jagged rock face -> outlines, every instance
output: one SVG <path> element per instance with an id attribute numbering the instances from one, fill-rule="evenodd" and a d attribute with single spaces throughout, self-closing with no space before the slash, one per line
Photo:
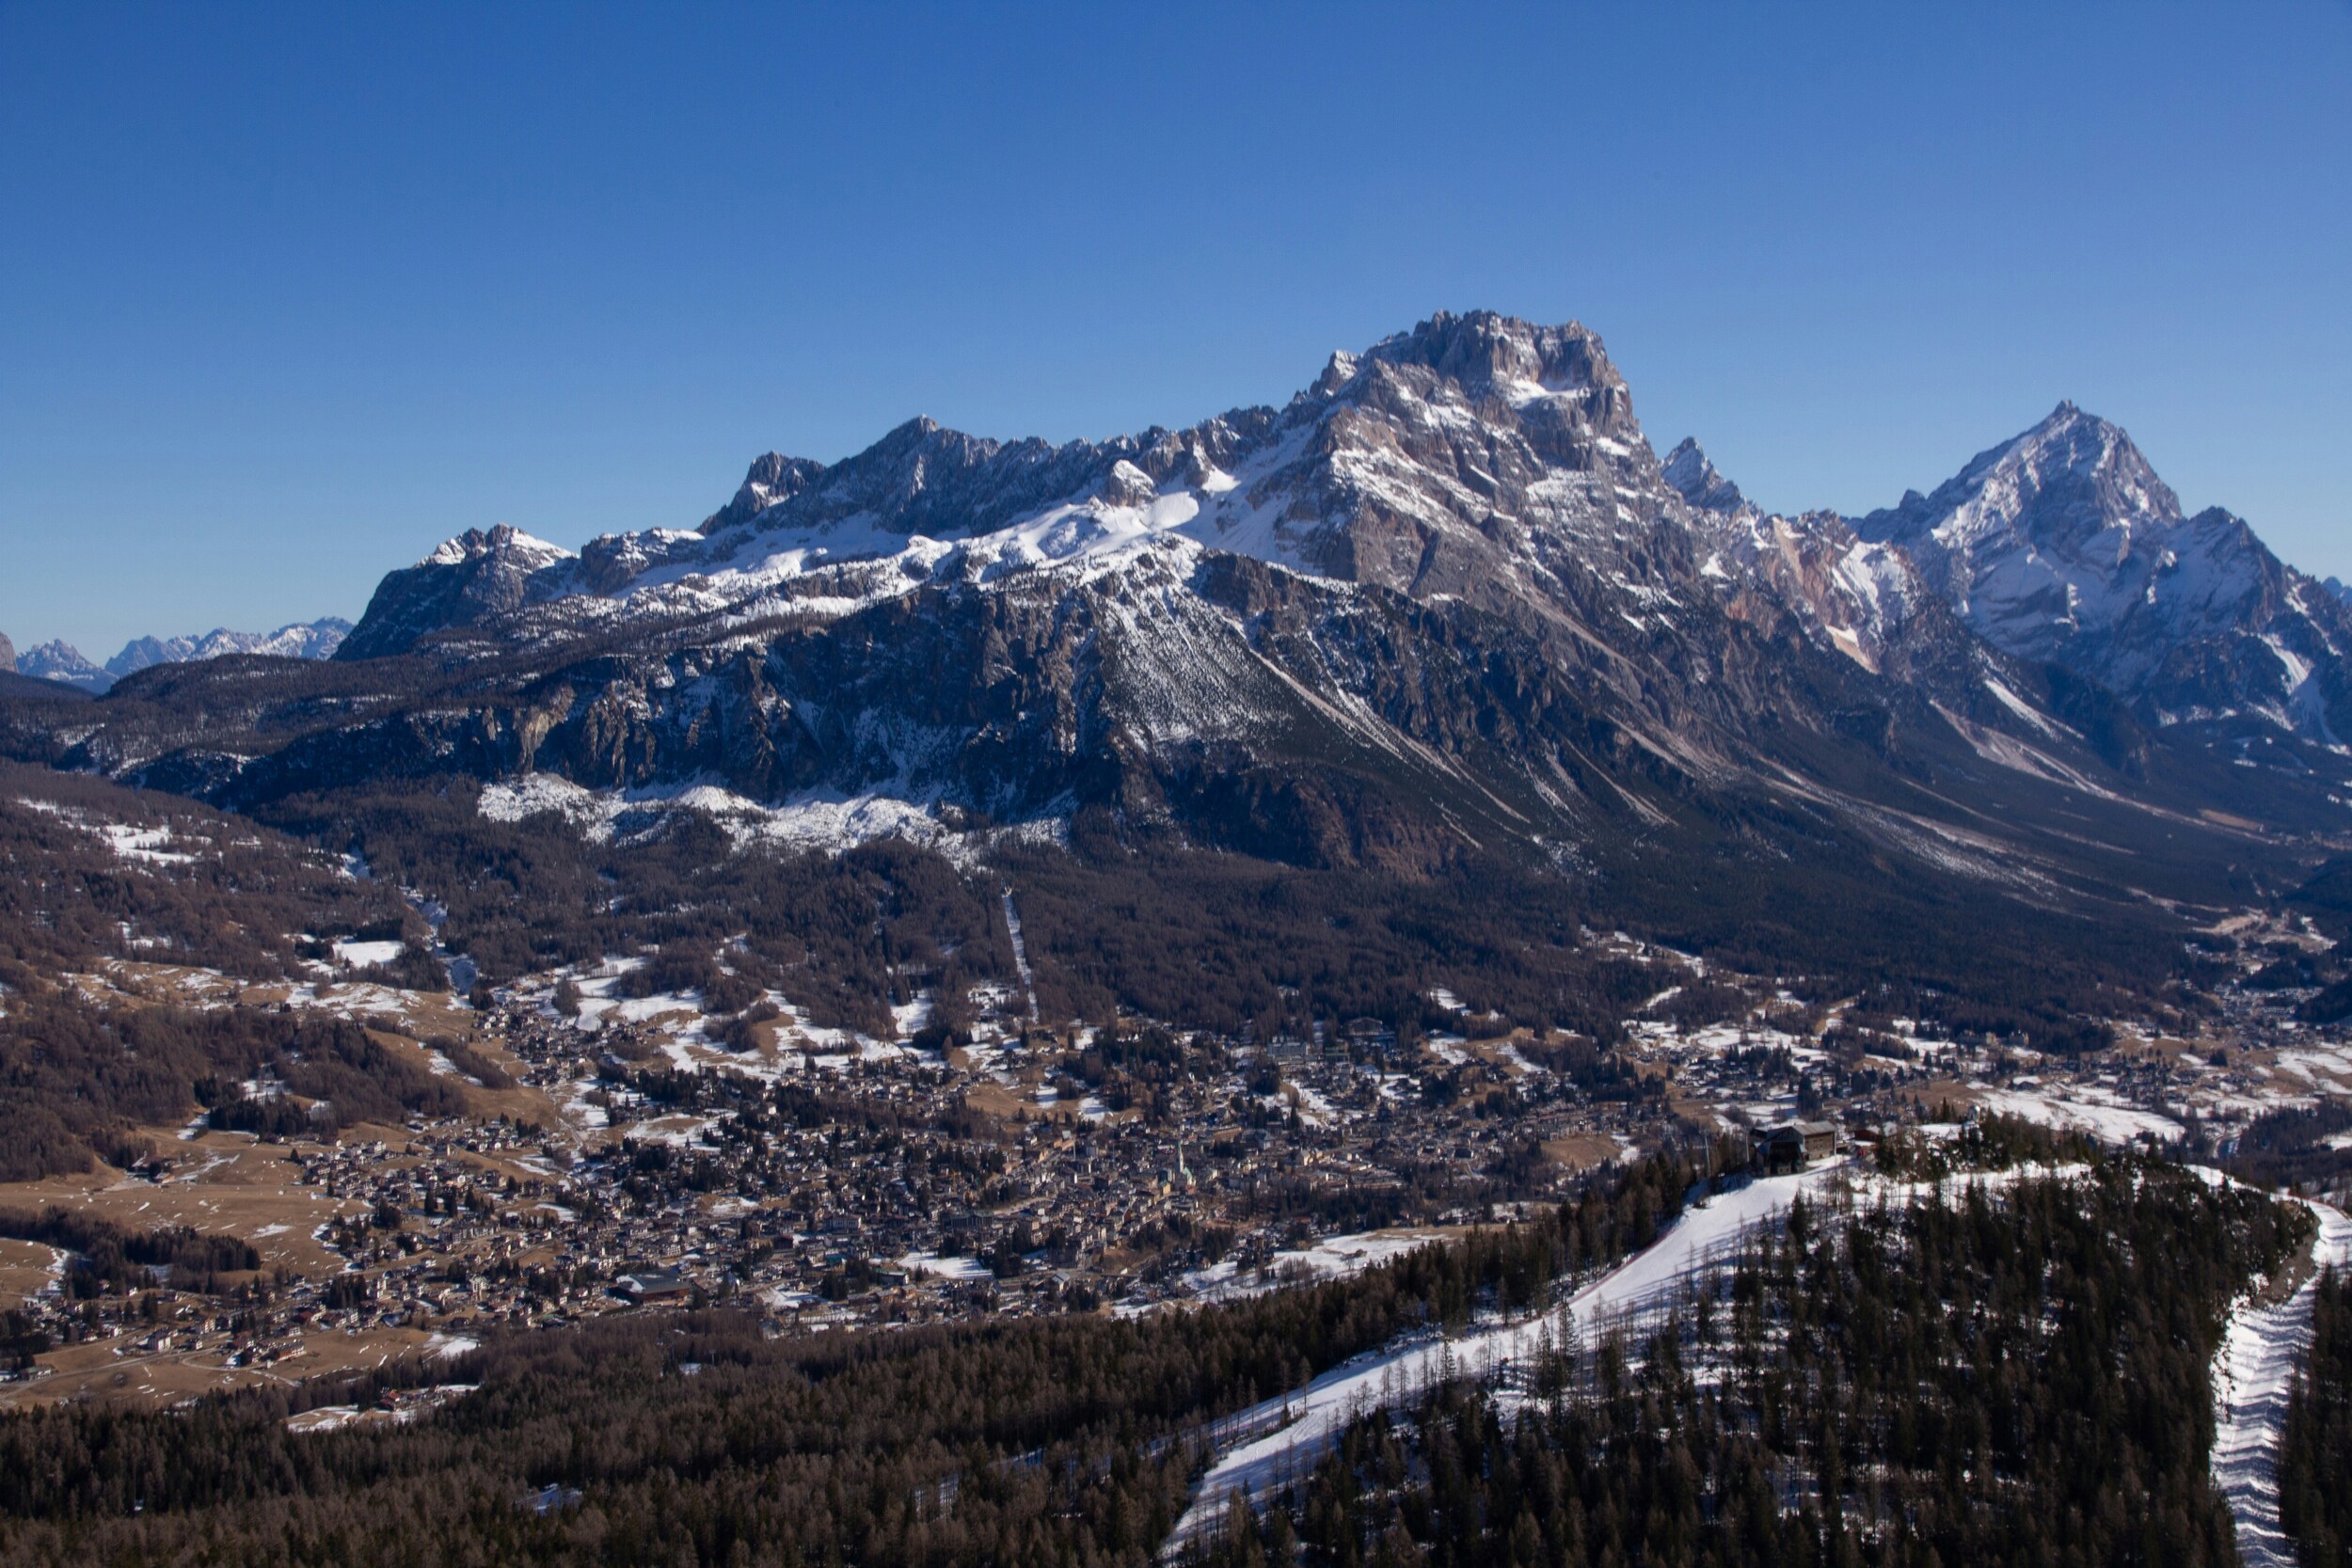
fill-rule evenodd
<path id="1" fill-rule="evenodd" d="M 1529 642 L 1459 605 L 1424 609 L 1165 539 L 1100 571 L 1024 574 L 999 584 L 935 582 L 841 615 L 768 627 L 758 637 L 609 653 L 394 700 L 358 685 L 334 697 L 263 698 L 207 727 L 188 725 L 180 692 L 151 687 L 148 710 L 81 742 L 64 761 L 246 806 L 301 791 L 460 771 L 490 780 L 551 775 L 587 791 L 654 793 L 690 784 L 753 802 L 881 797 L 945 821 L 1061 819 L 1090 805 L 1112 808 L 1130 830 L 1311 865 L 1367 865 L 1420 875 L 1516 832 L 1566 839 L 1579 816 L 1617 810 L 1588 752 L 1648 759 L 1621 729 L 1597 722 Z M 309 724 L 309 733 L 257 757 L 219 766 L 246 736 Z M 1540 779 L 1516 760 L 1474 779 L 1461 759 L 1543 757 Z M 372 667 L 344 664 L 350 683 Z"/>
<path id="2" fill-rule="evenodd" d="M 344 659 L 370 657 L 405 651 L 426 634 L 454 626 L 481 625 L 521 608 L 530 596 L 532 576 L 553 566 L 573 566 L 577 560 L 571 553 L 501 524 L 485 532 L 476 529 L 446 543 L 416 566 L 390 574 L 380 584 L 358 626 L 343 640 L 335 656 Z"/>
<path id="3" fill-rule="evenodd" d="M 1248 556 L 1326 579 L 1390 590 L 1420 603 L 1466 602 L 1537 635 L 1566 677 L 1617 701 L 1661 752 L 1713 768 L 1725 748 L 1715 729 L 1743 722 L 1722 670 L 1752 677 L 1762 657 L 1756 644 L 1724 641 L 1719 591 L 1703 577 L 1690 506 L 1666 483 L 1599 340 L 1581 326 L 1541 327 L 1484 313 L 1437 317 L 1359 356 L 1343 354 L 1283 409 L 1241 409 L 1181 432 L 1155 431 L 1099 443 L 990 442 L 913 420 L 859 455 L 816 474 L 781 459 L 755 467 L 754 485 L 789 494 L 699 533 L 665 531 L 599 539 L 576 555 L 516 535 L 468 536 L 387 581 L 342 657 L 371 657 L 450 628 L 480 627 L 496 634 L 482 645 L 559 645 L 565 636 L 791 615 L 833 616 L 933 584 L 1004 585 L 1026 571 L 1082 580 L 1168 540 Z"/>
<path id="4" fill-rule="evenodd" d="M 1057 447 L 1036 438 L 1008 443 L 963 435 L 919 417 L 901 425 L 867 450 L 817 474 L 795 474 L 795 482 L 739 525 L 768 531 L 803 530 L 818 534 L 846 523 L 861 524 L 887 535 L 958 538 L 990 531 L 1097 484 L 1114 464 L 1134 450 L 1134 440 L 1100 444 L 1078 441 Z"/>
<path id="5" fill-rule="evenodd" d="M 577 638 L 660 651 L 712 644 L 755 626 L 771 646 L 805 648 L 799 627 L 856 626 L 879 669 L 919 642 L 929 662 L 963 656 L 919 637 L 896 605 L 1053 604 L 1060 624 L 1095 626 L 1093 664 L 1049 660 L 1053 680 L 1099 681 L 1125 695 L 1082 724 L 1068 692 L 1056 701 L 1097 750 L 1132 760 L 1144 744 L 1162 794 L 1178 774 L 1259 767 L 1267 737 L 1303 721 L 1261 656 L 1316 693 L 1344 692 L 1382 725 L 1457 758 L 1485 746 L 1512 789 L 1627 765 L 1670 789 L 1757 768 L 1759 736 L 1851 728 L 1852 702 L 1824 713 L 1821 693 L 1846 678 L 1795 657 L 1798 644 L 1915 689 L 1959 723 L 2034 727 L 1986 694 L 2043 689 L 1965 628 L 1938 588 L 1965 570 L 1947 548 L 1930 572 L 1894 537 L 1867 537 L 1834 513 L 1767 516 L 1686 441 L 1661 466 L 1638 425 L 1627 388 L 1594 333 L 1480 313 L 1438 316 L 1359 355 L 1340 354 L 1283 408 L 1239 409 L 1188 429 L 1061 445 L 975 438 L 918 419 L 829 468 L 771 453 L 704 528 L 607 536 L 574 553 L 507 531 L 468 535 L 386 581 L 342 657 L 366 658 L 440 635 L 445 657 L 510 657 L 520 648 L 559 666 Z M 747 710 L 658 736 L 610 718 L 548 721 L 549 747 L 494 766 L 555 768 L 593 787 L 634 787 L 707 771 L 754 793 L 877 787 L 882 763 L 854 763 L 837 736 L 814 754 L 753 723 Z M 1968 538 L 1992 537 L 2043 487 L 2076 542 L 2093 538 L 2100 505 L 2170 502 L 2137 457 L 2077 417 L 2040 455 L 1992 454 L 1931 505 L 1966 514 Z M 1457 733 L 1438 705 L 1409 700 L 1397 671 L 1423 669 L 1422 638 L 1460 632 L 1456 606 L 1493 618 L 1479 642 L 1526 639 L 1526 689 L 1582 716 L 1577 735 L 1532 729 L 1475 702 L 1510 743 Z M 1244 610 L 1239 645 L 1204 593 L 1232 578 L 1217 553 L 1257 562 L 1264 582 L 1322 582 L 1317 594 L 1377 591 L 1436 613 L 1371 651 L 1325 632 L 1265 642 L 1264 608 Z M 995 813 L 1002 781 L 972 766 L 935 777 L 911 761 L 946 743 L 922 725 L 887 730 L 899 784 Z M 793 710 L 886 712 L 895 699 L 841 670 L 763 674 Z M 1175 714 L 1222 762 L 1169 763 L 1154 715 Z M 666 703 L 640 691 L 581 702 L 580 715 L 659 713 Z M 2167 676 L 2184 693 L 2221 677 L 2195 663 Z M 759 758 L 707 753 L 723 733 Z M 1029 755 L 1039 778 L 1068 781 L 1058 762 Z M 2090 499 L 2052 486 L 2081 468 Z M 925 662 L 899 674 L 939 682 L 946 667 Z M 1121 619 L 1150 600 L 1149 633 Z"/>
<path id="6" fill-rule="evenodd" d="M 744 482 L 728 504 L 705 520 L 701 531 L 707 532 L 739 524 L 798 494 L 825 470 L 823 465 L 813 460 L 788 457 L 773 451 L 753 461 Z"/>
<path id="7" fill-rule="evenodd" d="M 1422 598 L 1454 594 L 1507 613 L 1555 610 L 1566 579 L 1596 576 L 1666 596 L 1692 568 L 1690 533 L 1632 414 L 1629 393 L 1595 336 L 1578 325 L 1545 329 L 1483 314 L 1439 317 L 1358 357 L 1337 356 L 1317 385 L 1290 406 L 1260 477 L 1219 497 L 1191 531 L 1203 541 Z"/>
<path id="8" fill-rule="evenodd" d="M 0 633 L 0 673 L 15 673 L 17 670 L 16 653 L 12 643 L 4 633 Z"/>
<path id="9" fill-rule="evenodd" d="M 1992 644 L 2014 655 L 2065 663 L 2131 698 L 2158 722 L 2253 713 L 2327 742 L 2352 736 L 2352 707 L 2344 704 L 2343 655 L 2352 648 L 2352 624 L 2340 598 L 2280 562 L 2241 520 L 2217 508 L 2184 519 L 2177 500 L 2122 429 L 2063 403 L 2042 424 L 1979 455 L 1929 497 L 1908 494 L 1898 507 L 1869 515 L 1855 526 L 1863 538 L 1903 547 L 1928 583 Z"/>
<path id="10" fill-rule="evenodd" d="M 1870 514 L 1857 525 L 1864 537 L 1905 546 L 1932 587 L 1995 644 L 2031 657 L 2055 657 L 2087 634 L 2095 638 L 2117 625 L 2163 567 L 2182 515 L 2176 499 L 2121 430 L 2063 403 L 2045 420 L 2022 436 L 1979 454 L 1930 497 L 1908 494 L 1898 507 Z"/>
<path id="11" fill-rule="evenodd" d="M 386 673 L 435 683 L 403 691 L 366 685 L 373 664 L 344 663 L 339 690 L 213 692 L 210 722 L 190 723 L 193 671 L 142 689 L 143 705 L 73 745 L 60 761 L 248 808 L 296 792 L 467 772 L 489 781 L 552 777 L 612 800 L 724 793 L 745 803 L 881 799 L 935 822 L 1064 820 L 1089 807 L 1108 808 L 1129 831 L 1310 866 L 1358 866 L 1423 876 L 1470 853 L 1559 851 L 1656 822 L 1655 800 L 1695 796 L 1724 779 L 1733 719 L 1842 710 L 1837 658 L 1783 647 L 1771 658 L 1732 622 L 1719 623 L 1710 661 L 1629 704 L 1611 661 L 1562 659 L 1543 634 L 1452 597 L 1427 601 L 1299 574 L 1171 536 L 1101 564 L 925 584 L 838 615 L 791 619 L 716 641 L 657 643 L 481 673 L 398 660 Z"/>
<path id="12" fill-rule="evenodd" d="M 1717 470 L 1693 437 L 1685 437 L 1670 453 L 1661 469 L 1665 480 L 1689 504 L 1700 511 L 1729 515 L 1740 511 L 1748 504 L 1739 487 Z"/>
<path id="13" fill-rule="evenodd" d="M 771 595 L 784 578 L 903 552 L 916 540 L 967 544 L 1001 561 L 1007 532 L 1040 523 L 1039 537 L 1018 542 L 1030 557 L 1062 561 L 1113 535 L 1160 530 L 1323 575 L 1422 595 L 1462 594 L 1496 608 L 1541 606 L 1561 573 L 1622 576 L 1662 593 L 1688 558 L 1688 537 L 1648 537 L 1682 512 L 1632 418 L 1629 394 L 1595 335 L 1577 325 L 1543 328 L 1485 313 L 1438 317 L 1360 356 L 1336 355 L 1320 380 L 1283 409 L 1239 409 L 1183 432 L 1154 430 L 1104 442 L 993 442 L 912 420 L 862 453 L 827 468 L 772 455 L 759 461 L 736 499 L 697 531 L 661 531 L 599 539 L 576 555 L 505 530 L 467 535 L 385 583 L 341 656 L 351 659 L 401 651 L 437 631 L 490 625 L 530 606 L 569 605 L 537 625 L 709 612 Z M 908 576 L 925 576 L 943 557 L 930 552 Z"/>
<path id="14" fill-rule="evenodd" d="M 1692 506 L 1708 556 L 1700 570 L 1724 593 L 1732 615 L 1760 625 L 1783 615 L 1793 618 L 1815 642 L 1832 647 L 1869 671 L 1931 686 L 1968 686 L 1979 672 L 1972 655 L 1974 639 L 1958 625 L 1900 547 L 1861 539 L 1848 520 L 1827 510 L 1790 516 L 1765 513 L 1717 470 L 1694 439 L 1684 438 L 1661 467 L 1666 480 Z"/>

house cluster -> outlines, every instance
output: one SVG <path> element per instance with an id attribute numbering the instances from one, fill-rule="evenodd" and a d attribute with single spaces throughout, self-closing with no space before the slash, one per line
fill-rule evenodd
<path id="1" fill-rule="evenodd" d="M 659 1021 L 608 1020 L 593 1033 L 525 1000 L 485 1010 L 481 1022 L 560 1114 L 542 1125 L 505 1118 L 411 1122 L 399 1137 L 294 1145 L 288 1158 L 327 1215 L 315 1233 L 341 1266 L 322 1275 L 239 1280 L 230 1297 L 190 1297 L 161 1282 L 121 1297 L 28 1300 L 18 1346 L 105 1338 L 129 1354 L 215 1356 L 225 1366 L 271 1367 L 301 1355 L 306 1337 L 407 1328 L 455 1341 L 603 1313 L 727 1302 L 755 1307 L 780 1332 L 843 1324 L 1153 1306 L 1197 1298 L 1208 1278 L 1280 1281 L 1316 1239 L 1393 1227 L 1474 1222 L 1560 1194 L 1585 1170 L 1667 1140 L 1712 1145 L 1739 1138 L 1758 1171 L 1801 1171 L 1904 1122 L 1971 1105 L 2100 1130 L 2204 1131 L 2251 1115 L 2317 1043 L 2271 1000 L 2233 992 L 2230 1050 L 2120 1032 L 2110 1048 L 2057 1055 L 2019 1037 L 1930 1037 L 1910 1022 L 1770 994 L 1741 1015 L 1710 1022 L 1654 1002 L 1613 1046 L 1480 1020 L 1406 1041 L 1370 1018 L 1262 1040 L 1130 1020 L 1052 1030 L 1009 1016 L 949 1042 L 689 1049 Z"/>

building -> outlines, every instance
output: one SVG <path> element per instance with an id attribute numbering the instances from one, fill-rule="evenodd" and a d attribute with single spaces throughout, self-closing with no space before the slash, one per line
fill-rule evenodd
<path id="1" fill-rule="evenodd" d="M 613 1283 L 613 1291 L 638 1306 L 684 1301 L 691 1295 L 691 1283 L 671 1269 L 652 1269 L 619 1276 Z"/>
<path id="2" fill-rule="evenodd" d="M 1793 1121 L 1756 1131 L 1754 1136 L 1753 1160 L 1767 1175 L 1800 1171 L 1836 1153 L 1837 1131 L 1833 1123 L 1819 1121 Z"/>

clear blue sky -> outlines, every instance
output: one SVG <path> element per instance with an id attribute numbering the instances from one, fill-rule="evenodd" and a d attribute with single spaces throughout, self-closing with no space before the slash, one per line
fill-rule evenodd
<path id="1" fill-rule="evenodd" d="M 1339 346 L 1360 347 L 1439 308 L 1488 307 L 1600 330 L 1659 448 L 1690 432 L 1767 505 L 1862 510 L 1934 483 L 2066 396 L 2127 426 L 2189 505 L 2229 504 L 2298 565 L 2352 576 L 2352 4 L 1644 6 L 842 8 L 114 7 L 0 0 L 0 627 L 23 645 L 61 635 L 102 659 L 128 637 L 358 613 L 378 576 L 464 528 L 505 521 L 568 544 L 620 528 L 693 525 L 765 449 L 836 459 L 918 411 L 983 435 L 1100 436 L 1288 396 Z"/>

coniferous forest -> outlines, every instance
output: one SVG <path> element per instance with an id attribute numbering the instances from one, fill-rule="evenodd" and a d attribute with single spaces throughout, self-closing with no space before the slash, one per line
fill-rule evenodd
<path id="1" fill-rule="evenodd" d="M 2352 1563 L 2352 1275 L 2330 1270 L 2317 1283 L 2313 1309 L 2312 1347 L 2291 1397 L 2281 1446 L 2279 1479 L 2280 1521 L 2306 1568 L 2345 1568 Z"/>
<path id="2" fill-rule="evenodd" d="M 2109 1160 L 2081 1181 L 2025 1180 L 1994 1196 L 1976 1187 L 1906 1206 L 1796 1212 L 1661 1320 L 1565 1350 L 1512 1394 L 1465 1384 L 1433 1388 L 1412 1408 L 1359 1421 L 1308 1479 L 1272 1500 L 1262 1518 L 1239 1505 L 1203 1559 L 1220 1564 L 1751 1564 L 1788 1568 L 2053 1563 L 2142 1568 L 2226 1568 L 2236 1560 L 2231 1517 L 2206 1469 L 2213 1425 L 2208 1367 L 2226 1304 L 2247 1275 L 2265 1270 L 2309 1241 L 2300 1212 L 2149 1163 Z M 2335 1449 L 2312 1449 L 2311 1491 L 2343 1502 L 2341 1431 Z"/>

